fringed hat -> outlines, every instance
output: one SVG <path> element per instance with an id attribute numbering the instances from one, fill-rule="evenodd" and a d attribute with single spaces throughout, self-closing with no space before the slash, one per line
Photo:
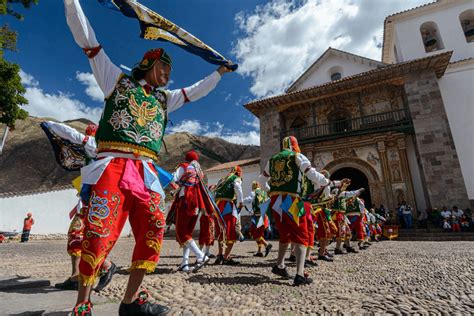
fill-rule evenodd
<path id="1" fill-rule="evenodd" d="M 260 187 L 259 183 L 256 181 L 252 181 L 252 190 L 255 190 Z"/>
<path id="2" fill-rule="evenodd" d="M 152 49 L 146 52 L 138 65 L 132 69 L 132 77 L 137 78 L 143 78 L 145 73 L 153 67 L 157 60 L 159 60 L 166 64 L 172 66 L 172 60 L 170 56 L 166 53 L 164 49 L 160 48 Z"/>
<path id="3" fill-rule="evenodd" d="M 301 153 L 296 137 L 292 136 L 288 136 L 284 138 L 282 142 L 283 149 L 286 149 L 297 153 Z"/>
<path id="4" fill-rule="evenodd" d="M 85 131 L 86 135 L 95 137 L 98 127 L 99 126 L 93 123 L 90 123 L 87 127 Z"/>
<path id="5" fill-rule="evenodd" d="M 185 161 L 190 162 L 194 161 L 198 161 L 199 157 L 196 151 L 192 150 L 190 151 L 188 151 L 185 156 Z"/>

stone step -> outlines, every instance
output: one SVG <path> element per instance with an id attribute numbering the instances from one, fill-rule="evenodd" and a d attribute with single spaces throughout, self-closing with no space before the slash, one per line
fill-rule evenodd
<path id="1" fill-rule="evenodd" d="M 418 236 L 400 236 L 395 240 L 404 241 L 474 241 L 474 234 L 454 235 L 447 233 L 445 234 L 442 234 Z"/>

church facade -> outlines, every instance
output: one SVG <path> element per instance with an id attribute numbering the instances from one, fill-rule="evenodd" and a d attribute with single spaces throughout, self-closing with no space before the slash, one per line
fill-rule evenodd
<path id="1" fill-rule="evenodd" d="M 445 24 L 446 16 L 439 16 L 439 12 L 446 12 L 458 18 L 453 24 L 464 25 L 468 22 L 459 22 L 459 16 L 474 20 L 468 1 L 439 1 L 432 4 L 390 16 L 385 21 L 384 45 L 382 62 L 369 59 L 331 48 L 327 50 L 288 88 L 285 94 L 255 101 L 244 106 L 260 119 L 261 159 L 262 166 L 280 147 L 280 140 L 287 135 L 293 135 L 298 138 L 302 151 L 318 169 L 327 169 L 335 180 L 345 177 L 353 179 L 350 189 L 366 188 L 363 198 L 367 201 L 366 205 L 381 205 L 394 209 L 399 202 L 406 201 L 417 209 L 447 206 L 470 207 L 474 199 L 473 188 L 470 183 L 474 177 L 471 169 L 474 147 L 466 142 L 466 135 L 461 135 L 457 129 L 461 127 L 465 133 L 474 126 L 472 87 L 456 93 L 465 97 L 458 99 L 448 98 L 455 95 L 450 89 L 463 89 L 458 85 L 448 82 L 460 74 L 459 67 L 464 69 L 460 76 L 472 75 L 473 47 L 464 29 L 459 26 L 462 43 L 450 45 L 448 38 L 444 42 L 442 48 L 426 51 L 427 40 L 424 23 L 430 21 L 440 30 L 443 25 L 434 23 L 440 18 Z M 403 36 L 416 34 L 397 28 L 404 23 L 416 28 L 422 52 L 417 55 L 404 46 Z M 412 40 L 407 39 L 406 45 L 413 46 Z M 463 50 L 464 43 L 471 49 Z M 453 116 L 461 108 L 465 110 Z"/>

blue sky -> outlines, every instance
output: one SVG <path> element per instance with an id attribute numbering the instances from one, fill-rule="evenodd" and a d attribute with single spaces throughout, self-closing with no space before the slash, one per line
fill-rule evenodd
<path id="1" fill-rule="evenodd" d="M 430 2 L 425 0 L 387 1 L 369 0 L 353 1 L 347 0 L 327 1 L 305 0 L 290 1 L 278 0 L 271 1 L 255 0 L 141 0 L 140 2 L 164 16 L 199 38 L 228 58 L 240 64 L 239 72 L 225 75 L 215 90 L 208 96 L 196 102 L 189 104 L 170 115 L 174 126 L 168 125 L 168 132 L 187 131 L 197 134 L 220 137 L 236 143 L 259 144 L 258 121 L 242 106 L 247 101 L 283 92 L 300 74 L 330 46 L 364 56 L 380 60 L 383 22 L 387 15 Z M 40 0 L 40 4 L 28 10 L 17 9 L 26 17 L 22 23 L 8 16 L 2 19 L 19 32 L 17 53 L 6 53 L 5 59 L 20 64 L 30 106 L 25 107 L 32 115 L 53 117 L 61 120 L 86 117 L 97 121 L 101 111 L 100 93 L 92 76 L 88 61 L 74 41 L 66 24 L 62 0 Z M 135 20 L 124 17 L 119 13 L 102 7 L 94 0 L 81 0 L 81 4 L 100 42 L 113 62 L 131 67 L 140 60 L 145 50 L 156 47 L 164 47 L 174 59 L 171 89 L 184 87 L 192 84 L 215 70 L 215 66 L 168 43 L 148 41 L 138 38 L 139 28 Z M 372 8 L 375 3 L 379 7 L 376 14 Z"/>

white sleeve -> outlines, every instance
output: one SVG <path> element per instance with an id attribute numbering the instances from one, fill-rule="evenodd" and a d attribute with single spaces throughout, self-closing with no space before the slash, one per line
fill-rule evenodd
<path id="1" fill-rule="evenodd" d="M 358 196 L 360 191 L 359 190 L 356 190 L 352 191 L 345 191 L 340 194 L 340 197 L 346 198 L 350 198 L 356 196 Z"/>
<path id="2" fill-rule="evenodd" d="M 324 186 L 329 184 L 329 180 L 323 175 L 321 173 L 317 172 L 315 168 L 311 167 L 311 164 L 307 157 L 300 153 L 296 153 L 296 163 L 302 173 L 307 176 L 307 177 L 318 189 L 320 186 Z"/>
<path id="3" fill-rule="evenodd" d="M 64 0 L 67 23 L 72 33 L 77 44 L 82 48 L 94 48 L 100 45 L 97 40 L 94 32 L 80 5 L 79 0 Z M 102 48 L 99 53 L 94 57 L 89 59 L 90 64 L 95 78 L 106 98 L 110 95 L 114 88 L 118 79 L 122 73 L 119 67 L 113 64 Z"/>
<path id="4" fill-rule="evenodd" d="M 243 204 L 247 205 L 252 203 L 255 197 L 255 193 L 256 192 L 252 191 L 251 190 L 250 195 L 243 199 Z"/>
<path id="5" fill-rule="evenodd" d="M 181 178 L 183 176 L 184 172 L 185 171 L 183 167 L 179 167 L 173 174 L 173 182 L 177 183 Z"/>
<path id="6" fill-rule="evenodd" d="M 236 195 L 237 200 L 237 204 L 243 203 L 242 183 L 239 178 L 235 180 L 234 181 L 234 191 Z"/>
<path id="7" fill-rule="evenodd" d="M 205 78 L 199 81 L 191 86 L 185 88 L 167 91 L 167 112 L 169 113 L 174 111 L 178 109 L 182 106 L 188 101 L 192 102 L 197 100 L 205 96 L 216 87 L 217 83 L 221 80 L 221 75 L 216 71 Z"/>
<path id="8" fill-rule="evenodd" d="M 70 141 L 71 143 L 76 144 L 82 145 L 85 138 L 85 135 L 79 132 L 73 128 L 68 126 L 65 124 L 49 121 L 45 122 L 52 132 L 61 138 Z"/>
<path id="9" fill-rule="evenodd" d="M 258 180 L 260 187 L 264 190 L 268 192 L 270 189 L 270 188 L 267 181 L 268 180 L 270 176 L 269 169 L 269 162 L 267 162 L 267 163 L 262 174 L 259 175 Z"/>

